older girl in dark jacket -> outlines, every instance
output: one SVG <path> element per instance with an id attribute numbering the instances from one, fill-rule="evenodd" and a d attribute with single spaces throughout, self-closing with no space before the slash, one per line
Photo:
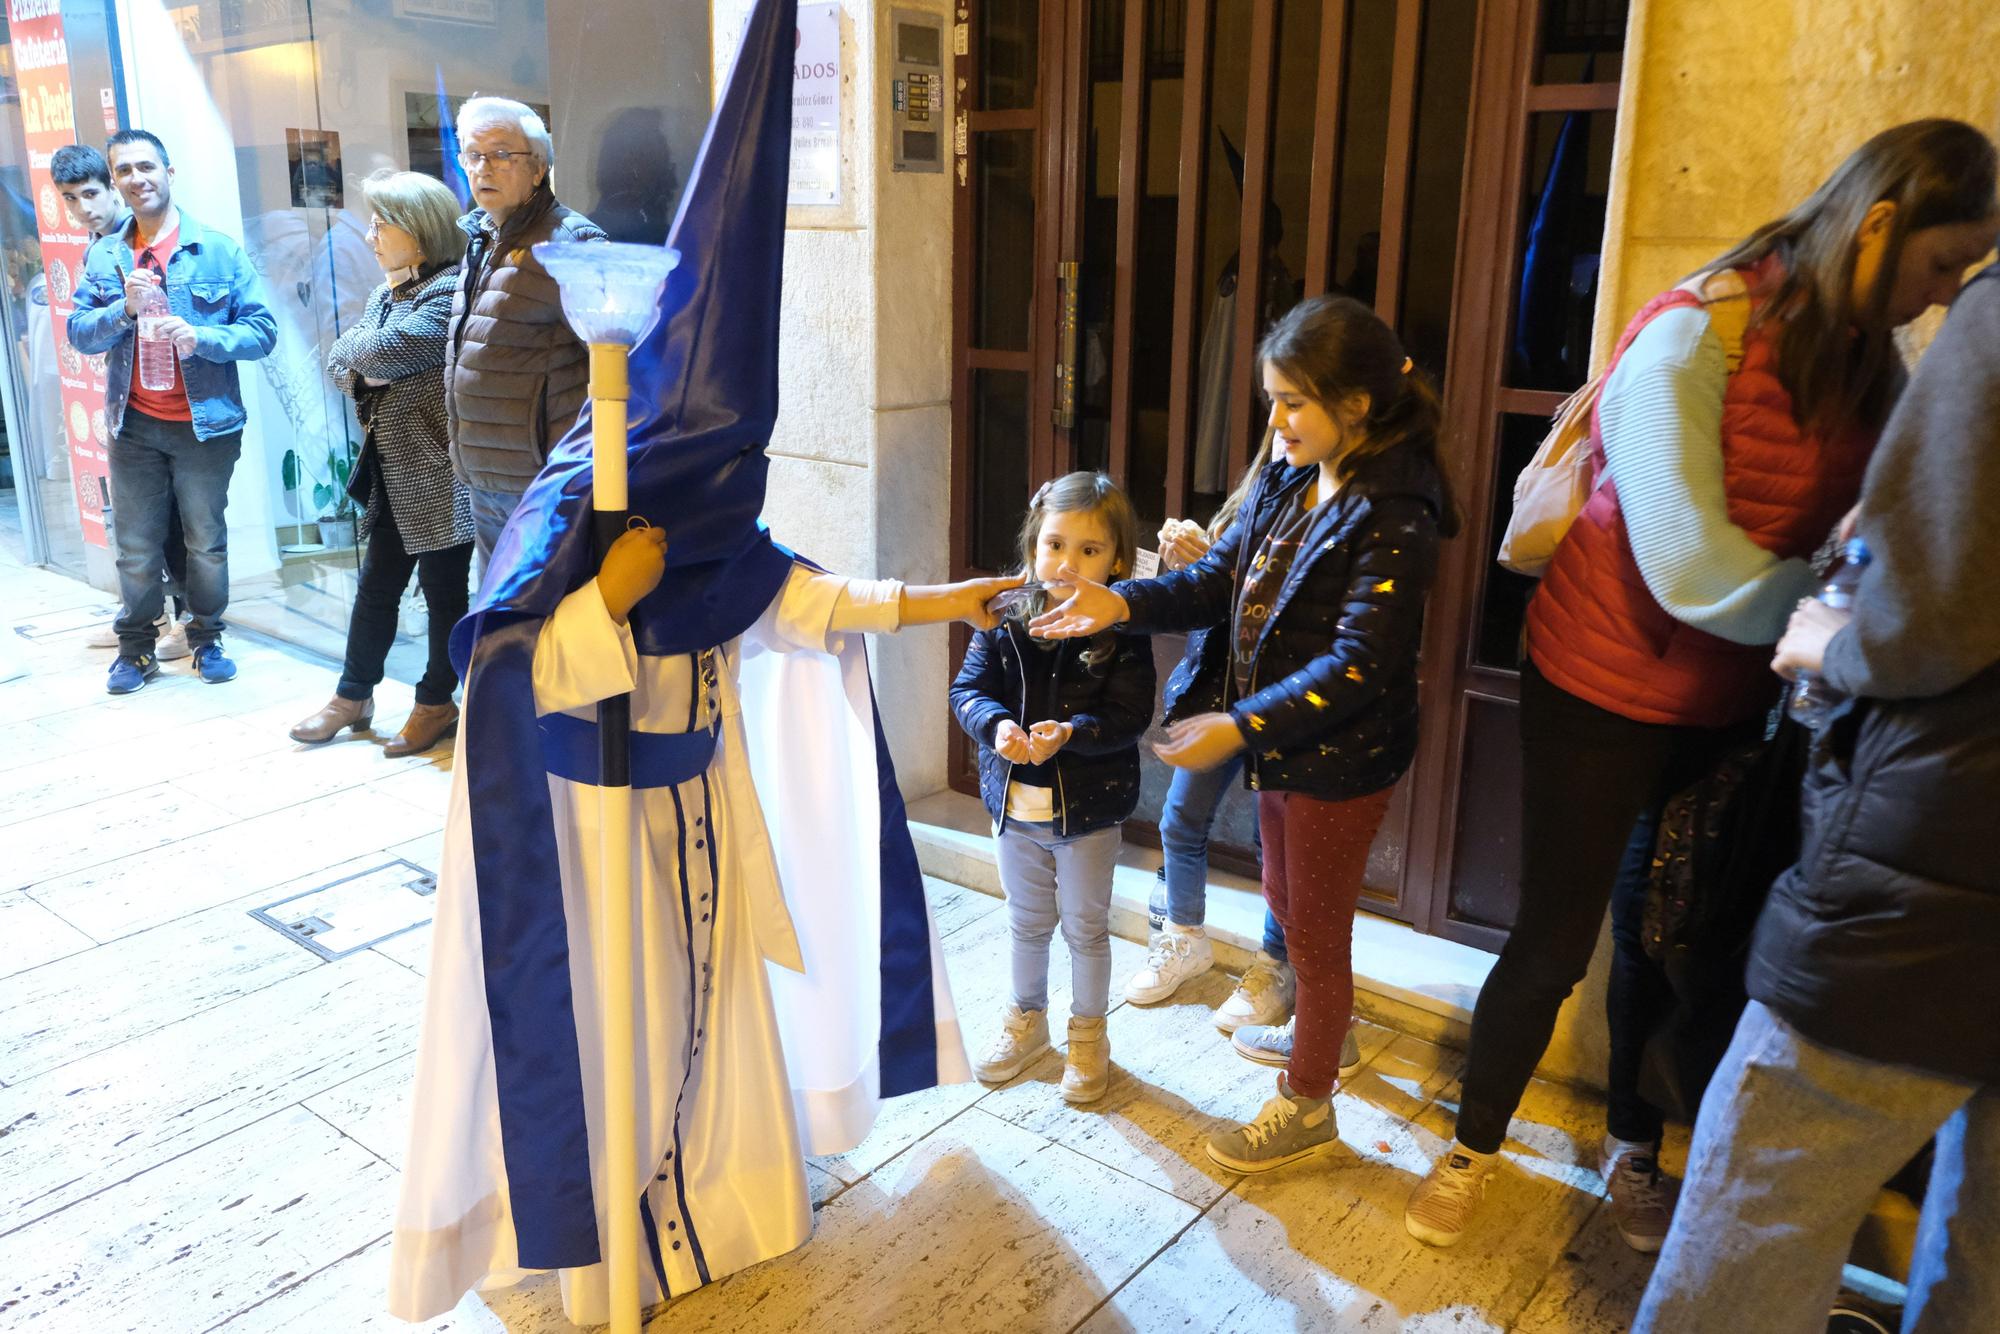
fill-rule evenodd
<path id="1" fill-rule="evenodd" d="M 1244 753 L 1249 786 L 1258 792 L 1265 894 L 1284 930 L 1297 980 L 1295 1035 L 1288 1071 L 1254 1122 L 1210 1137 L 1208 1153 L 1234 1171 L 1265 1171 L 1329 1149 L 1338 1139 L 1331 1099 L 1352 1002 L 1351 932 L 1367 856 L 1396 782 L 1413 759 L 1417 737 L 1417 655 L 1439 539 L 1457 526 L 1435 450 L 1440 405 L 1390 329 L 1368 308 L 1348 298 L 1318 297 L 1297 306 L 1268 333 L 1258 352 L 1283 458 L 1266 465 L 1231 531 L 1196 565 L 1160 578 L 1105 587 L 1080 582 L 1075 596 L 1034 623 L 1037 633 L 1062 638 L 1124 624 L 1150 631 L 1226 628 L 1231 648 L 1225 708 L 1174 723 L 1159 756 L 1172 765 L 1205 770 Z"/>
<path id="2" fill-rule="evenodd" d="M 1138 635 L 1105 633 L 1083 644 L 1034 641 L 1017 623 L 976 633 L 950 694 L 959 725 L 978 743 L 982 793 L 994 826 L 1013 942 L 1013 996 L 999 1035 L 974 1068 L 981 1080 L 998 1083 L 1012 1077 L 1049 1045 L 1047 980 L 1049 948 L 1058 919 L 1071 955 L 1072 992 L 1063 1096 L 1075 1104 L 1095 1101 L 1108 1086 L 1109 911 L 1122 823 L 1137 805 L 1140 776 L 1137 743 L 1150 722 L 1156 678 L 1149 642 Z M 1035 495 L 1021 533 L 1023 561 L 1042 584 L 1062 589 L 1080 579 L 1106 580 L 1133 568 L 1137 526 L 1129 500 L 1105 475 L 1079 471 L 1047 484 Z"/>
<path id="3" fill-rule="evenodd" d="M 424 595 L 429 628 L 427 669 L 415 687 L 415 707 L 384 751 L 393 757 L 425 751 L 455 729 L 459 715 L 453 697 L 458 681 L 447 651 L 449 632 L 466 611 L 474 532 L 468 493 L 454 476 L 449 456 L 443 372 L 447 333 L 463 238 L 456 224 L 457 199 L 440 181 L 415 172 L 383 172 L 370 177 L 363 186 L 373 216 L 368 235 L 387 280 L 371 293 L 364 314 L 330 348 L 328 370 L 338 386 L 353 397 L 366 436 L 349 490 L 364 506 L 365 547 L 341 677 L 330 702 L 290 730 L 294 740 L 314 744 L 330 741 L 342 728 L 367 729 L 373 721 L 373 688 L 380 683 L 396 631 L 403 592 L 414 572 Z"/>

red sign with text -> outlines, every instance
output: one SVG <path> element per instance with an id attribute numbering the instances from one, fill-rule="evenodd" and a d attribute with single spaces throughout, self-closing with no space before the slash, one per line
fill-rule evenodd
<path id="1" fill-rule="evenodd" d="M 77 142 L 69 64 L 61 17 L 61 0 L 8 0 L 12 50 L 29 159 L 29 187 L 35 206 L 61 390 L 63 424 L 84 540 L 100 547 L 108 545 L 103 513 L 108 500 L 108 441 L 104 406 L 106 395 L 104 356 L 82 356 L 69 343 L 66 330 L 76 286 L 82 281 L 84 258 L 91 236 L 73 221 L 50 175 L 50 159 L 57 149 Z"/>

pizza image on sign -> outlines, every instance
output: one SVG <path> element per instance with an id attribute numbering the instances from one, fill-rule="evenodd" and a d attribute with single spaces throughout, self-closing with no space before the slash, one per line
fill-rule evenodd
<path id="1" fill-rule="evenodd" d="M 38 196 L 41 217 L 44 230 L 54 230 L 63 223 L 63 206 L 52 183 L 44 183 Z"/>
<path id="2" fill-rule="evenodd" d="M 67 305 L 70 301 L 73 291 L 71 276 L 67 265 L 60 260 L 51 260 L 48 265 L 48 286 L 51 305 Z"/>
<path id="3" fill-rule="evenodd" d="M 101 407 L 94 410 L 91 415 L 92 432 L 98 445 L 105 448 L 108 444 L 108 429 L 105 409 Z"/>
<path id="4" fill-rule="evenodd" d="M 91 438 L 91 429 L 90 414 L 82 403 L 73 401 L 70 405 L 69 420 L 70 431 L 75 440 L 80 443 L 88 442 Z"/>

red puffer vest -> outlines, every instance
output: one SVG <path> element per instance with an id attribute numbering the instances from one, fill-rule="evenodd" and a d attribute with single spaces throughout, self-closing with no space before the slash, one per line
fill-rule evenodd
<path id="1" fill-rule="evenodd" d="M 1720 727 L 1743 721 L 1769 706 L 1779 685 L 1770 667 L 1771 646 L 1737 644 L 1676 621 L 1652 596 L 1636 564 L 1614 481 L 1607 478 L 1593 494 L 1556 552 L 1527 613 L 1527 648 L 1536 666 L 1552 684 L 1603 709 L 1643 723 Z M 1858 497 L 1876 433 L 1855 429 L 1830 439 L 1801 428 L 1777 372 L 1775 327 L 1749 329 L 1740 366 L 1726 383 L 1721 428 L 1729 518 L 1760 546 L 1781 558 L 1807 557 L 1817 549 Z M 1630 323 L 1613 354 L 1613 365 L 1645 325 L 1664 310 L 1699 302 L 1696 294 L 1677 288 L 1651 300 Z M 1593 422 L 1592 449 L 1597 476 L 1605 469 L 1600 422 Z M 1753 293 L 1764 274 L 1744 271 Z"/>

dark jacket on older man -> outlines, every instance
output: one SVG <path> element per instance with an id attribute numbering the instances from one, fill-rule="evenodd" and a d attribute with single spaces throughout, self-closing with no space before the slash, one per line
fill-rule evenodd
<path id="1" fill-rule="evenodd" d="M 558 285 L 531 252 L 540 241 L 603 241 L 607 235 L 585 216 L 559 204 L 545 182 L 521 208 L 496 228 L 486 210 L 478 208 L 459 221 L 470 238 L 453 304 L 447 347 L 446 382 L 454 467 L 464 483 L 478 490 L 520 494 L 539 472 L 549 450 L 573 425 L 587 395 L 588 354 L 563 317 Z"/>
<path id="2" fill-rule="evenodd" d="M 2000 268 L 1989 268 L 1965 288 L 1896 407 L 1869 469 L 1858 526 L 1874 557 L 1858 588 L 1852 621 L 1833 638 L 1824 657 L 1824 679 L 1854 701 L 1819 739 L 1804 787 L 1805 841 L 1800 861 L 1776 884 L 1759 924 L 1750 962 L 1748 992 L 1812 1041 L 1864 1058 L 1990 1085 L 2000 1079 L 2000 867 L 1986 833 L 2000 804 L 2000 600 L 1992 587 L 2000 551 Z"/>
<path id="3" fill-rule="evenodd" d="M 1453 526 L 1434 467 L 1406 451 L 1394 450 L 1359 460 L 1340 491 L 1300 517 L 1298 502 L 1318 471 L 1273 462 L 1262 471 L 1231 527 L 1199 562 L 1158 578 L 1117 584 L 1131 611 L 1127 628 L 1145 633 L 1216 627 L 1210 634 L 1238 638 L 1244 577 L 1272 531 L 1287 522 L 1299 523 L 1296 547 L 1245 660 L 1232 662 L 1230 712 L 1246 740 L 1246 783 L 1255 790 L 1296 792 L 1326 800 L 1350 800 L 1396 783 L 1414 758 L 1417 736 L 1417 659 L 1427 595 L 1435 573 L 1440 532 Z"/>
<path id="4" fill-rule="evenodd" d="M 452 470 L 444 382 L 447 336 L 459 267 L 442 265 L 395 288 L 385 282 L 371 293 L 361 318 L 342 333 L 328 353 L 328 371 L 338 387 L 352 396 L 366 437 L 348 490 L 365 507 L 362 534 L 371 531 L 387 504 L 405 550 L 414 555 L 470 542 L 475 538 L 468 495 Z"/>

